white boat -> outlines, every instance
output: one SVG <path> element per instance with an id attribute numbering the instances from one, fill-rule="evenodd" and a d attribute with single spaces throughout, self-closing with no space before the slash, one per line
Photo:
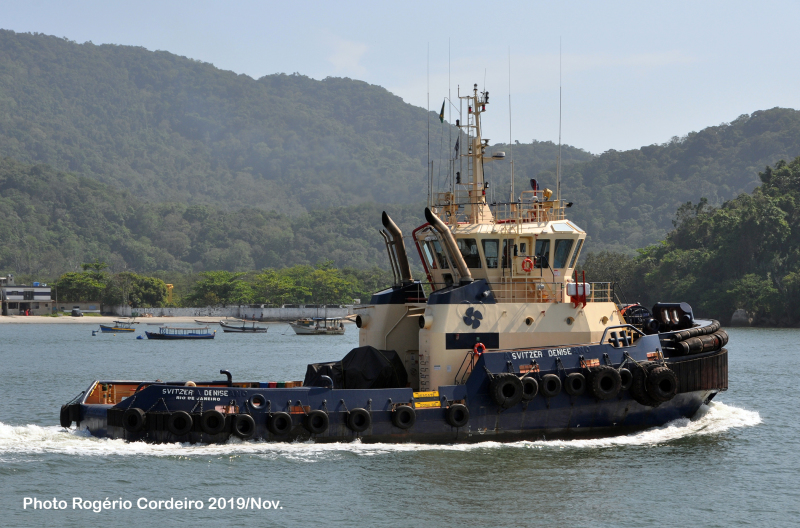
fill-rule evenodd
<path id="1" fill-rule="evenodd" d="M 343 335 L 345 331 L 342 318 L 334 318 L 316 317 L 314 318 L 305 318 L 294 321 L 290 325 L 297 335 Z"/>
<path id="2" fill-rule="evenodd" d="M 249 323 L 242 321 L 232 324 L 221 320 L 219 323 L 225 333 L 265 333 L 268 331 L 268 327 L 260 326 L 256 326 L 255 322 Z"/>

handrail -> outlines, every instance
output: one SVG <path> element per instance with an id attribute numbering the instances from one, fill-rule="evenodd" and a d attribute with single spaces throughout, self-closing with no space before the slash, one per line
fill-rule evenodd
<path id="1" fill-rule="evenodd" d="M 624 324 L 622 325 L 618 325 L 607 327 L 604 332 L 601 338 L 600 342 L 601 344 L 605 343 L 605 339 L 608 332 L 615 329 L 622 328 L 629 328 L 643 336 L 647 335 L 637 328 L 629 324 Z"/>

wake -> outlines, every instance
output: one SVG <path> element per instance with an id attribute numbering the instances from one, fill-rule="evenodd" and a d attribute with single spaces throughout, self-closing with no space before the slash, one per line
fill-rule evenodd
<path id="1" fill-rule="evenodd" d="M 690 437 L 721 434 L 728 430 L 756 426 L 762 422 L 759 413 L 713 401 L 708 407 L 704 405 L 692 419 L 681 419 L 634 434 L 616 437 L 586 440 L 521 441 L 512 443 L 486 442 L 474 444 L 437 445 L 421 444 L 364 444 L 358 441 L 350 443 L 317 444 L 312 442 L 298 443 L 270 443 L 259 441 L 243 442 L 234 438 L 224 444 L 207 445 L 175 444 L 153 444 L 94 438 L 87 431 L 65 430 L 57 426 L 42 427 L 37 425 L 12 426 L 0 422 L 0 459 L 7 461 L 18 455 L 33 455 L 54 454 L 97 457 L 125 456 L 178 457 L 251 456 L 292 459 L 310 462 L 346 453 L 361 456 L 373 456 L 391 453 L 422 451 L 471 451 L 493 449 L 594 449 L 621 446 L 645 446 L 661 444 Z"/>

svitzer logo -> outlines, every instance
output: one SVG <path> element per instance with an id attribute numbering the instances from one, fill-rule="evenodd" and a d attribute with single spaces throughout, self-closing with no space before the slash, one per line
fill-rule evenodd
<path id="1" fill-rule="evenodd" d="M 471 307 L 466 310 L 465 315 L 463 318 L 464 323 L 468 326 L 470 326 L 474 329 L 477 329 L 480 325 L 483 317 L 480 311 Z"/>

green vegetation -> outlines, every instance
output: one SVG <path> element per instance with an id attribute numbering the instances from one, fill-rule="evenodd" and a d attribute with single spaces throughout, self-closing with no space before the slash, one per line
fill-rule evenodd
<path id="1" fill-rule="evenodd" d="M 789 326 L 800 324 L 800 306 L 796 301 L 800 292 L 800 156 L 790 163 L 782 161 L 758 174 L 762 184 L 751 193 L 745 193 L 719 207 L 710 207 L 705 199 L 696 204 L 687 203 L 680 207 L 674 222 L 675 228 L 662 243 L 645 248 L 634 258 L 626 255 L 604 252 L 587 255 L 584 267 L 591 280 L 616 280 L 628 294 L 628 299 L 650 306 L 657 301 L 685 301 L 691 303 L 697 315 L 716 318 L 727 323 L 735 309 L 745 309 L 756 324 Z"/>
<path id="2" fill-rule="evenodd" d="M 42 163 L 129 190 L 143 201 L 165 201 L 211 205 L 224 210 L 253 207 L 289 214 L 366 203 L 418 203 L 425 200 L 428 119 L 432 125 L 434 160 L 449 155 L 453 147 L 440 140 L 448 125 L 439 125 L 437 113 L 407 104 L 383 88 L 347 78 L 311 79 L 301 75 L 272 74 L 257 80 L 183 57 L 129 46 L 78 44 L 61 38 L 0 30 L 0 154 L 30 164 Z M 567 146 L 564 151 L 589 160 L 589 154 Z M 551 151 L 540 159 L 551 165 L 556 159 Z"/>
<path id="3" fill-rule="evenodd" d="M 120 191 L 90 179 L 56 171 L 46 166 L 28 166 L 7 158 L 0 161 L 0 230 L 4 235 L 4 243 L 0 247 L 0 270 L 33 276 L 35 280 L 56 277 L 64 272 L 80 270 L 82 262 L 95 259 L 107 262 L 112 272 L 131 271 L 150 275 L 160 270 L 159 277 L 173 283 L 170 273 L 189 274 L 203 271 L 222 270 L 237 272 L 317 263 L 330 258 L 336 267 L 364 269 L 388 267 L 385 246 L 378 232 L 381 211 L 386 209 L 406 233 L 421 223 L 422 204 L 382 206 L 369 204 L 318 211 L 291 217 L 255 208 L 228 212 L 208 206 L 167 203 L 143 203 L 128 191 Z"/>
<path id="4" fill-rule="evenodd" d="M 115 274 L 111 274 L 105 271 L 108 267 L 106 263 L 96 260 L 92 263 L 82 263 L 83 272 L 68 272 L 63 274 L 55 284 L 59 300 L 66 302 L 95 301 L 99 300 L 105 305 L 129 305 L 135 308 L 147 306 L 161 307 L 165 304 L 167 297 L 167 289 L 164 282 L 156 278 L 140 276 L 131 272 L 123 272 Z"/>
<path id="5" fill-rule="evenodd" d="M 564 198 L 575 203 L 569 214 L 571 219 L 590 233 L 589 247 L 596 251 L 605 249 L 633 254 L 634 250 L 662 240 L 671 227 L 675 212 L 683 203 L 705 197 L 711 206 L 718 206 L 744 192 L 750 192 L 759 182 L 756 175 L 759 170 L 782 159 L 792 159 L 800 153 L 800 111 L 776 108 L 741 116 L 732 122 L 694 132 L 663 145 L 653 145 L 625 152 L 609 151 L 586 163 L 565 166 L 562 188 Z M 552 185 L 555 176 L 542 174 L 540 178 Z"/>

